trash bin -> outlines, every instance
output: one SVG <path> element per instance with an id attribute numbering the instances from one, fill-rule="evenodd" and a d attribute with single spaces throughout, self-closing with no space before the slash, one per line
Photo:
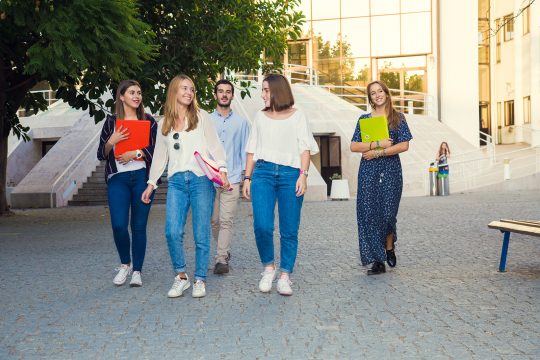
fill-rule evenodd
<path id="1" fill-rule="evenodd" d="M 429 170 L 429 192 L 430 196 L 436 196 L 437 194 L 437 176 L 438 170 L 436 165 L 433 161 L 430 165 Z"/>
<path id="2" fill-rule="evenodd" d="M 442 196 L 447 196 L 450 194 L 449 187 L 449 168 L 446 156 L 442 156 L 438 163 L 437 186 L 437 195 Z"/>

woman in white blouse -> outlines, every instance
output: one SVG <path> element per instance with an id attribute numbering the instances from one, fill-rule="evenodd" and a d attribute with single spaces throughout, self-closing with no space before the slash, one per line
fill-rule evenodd
<path id="1" fill-rule="evenodd" d="M 252 198 L 255 238 L 261 261 L 264 267 L 259 286 L 260 292 L 270 292 L 277 271 L 274 261 L 274 248 L 273 237 L 275 204 L 278 203 L 281 254 L 280 261 L 280 274 L 277 284 L 277 291 L 282 295 L 293 295 L 289 276 L 293 270 L 297 255 L 298 233 L 303 196 L 307 188 L 307 178 L 311 155 L 318 153 L 318 147 L 308 126 L 307 118 L 303 112 L 293 107 L 294 101 L 290 85 L 284 76 L 276 74 L 266 76 L 262 86 L 262 97 L 266 107 L 255 116 L 247 148 L 247 160 L 242 194 L 248 199 Z"/>
<path id="2" fill-rule="evenodd" d="M 200 111 L 195 95 L 194 83 L 188 76 L 178 75 L 169 84 L 164 112 L 164 119 L 159 123 L 153 162 L 150 171 L 148 185 L 142 196 L 142 201 L 148 204 L 151 200 L 151 194 L 157 187 L 157 182 L 168 164 L 168 190 L 166 204 L 166 218 L 165 233 L 174 271 L 176 275 L 168 296 L 172 298 L 181 296 L 191 285 L 186 272 L 186 264 L 183 246 L 185 225 L 190 205 L 192 210 L 192 218 L 195 247 L 195 264 L 193 297 L 202 297 L 206 295 L 205 281 L 208 267 L 211 235 L 211 220 L 215 190 L 212 182 L 204 175 L 194 156 L 195 151 L 205 155 L 211 155 L 218 164 L 224 188 L 229 188 L 227 175 L 225 154 L 211 119 L 207 113 Z"/>

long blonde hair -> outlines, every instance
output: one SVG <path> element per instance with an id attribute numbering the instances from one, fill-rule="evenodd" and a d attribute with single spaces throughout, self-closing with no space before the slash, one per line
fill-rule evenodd
<path id="1" fill-rule="evenodd" d="M 367 86 L 367 92 L 368 98 L 370 105 L 373 109 L 377 109 L 371 98 L 370 92 L 372 86 L 376 84 L 380 85 L 383 90 L 387 96 L 387 100 L 385 106 L 385 111 L 387 118 L 389 128 L 393 129 L 397 129 L 399 124 L 399 115 L 397 111 L 393 108 L 391 95 L 389 89 L 385 83 L 379 80 L 371 81 Z"/>
<path id="2" fill-rule="evenodd" d="M 174 77 L 171 81 L 168 87 L 166 100 L 164 108 L 164 122 L 162 128 L 162 135 L 166 136 L 173 129 L 175 120 L 180 116 L 179 107 L 177 100 L 177 94 L 179 90 L 180 84 L 183 80 L 189 80 L 195 89 L 194 81 L 187 75 L 180 74 Z M 198 122 L 199 107 L 195 93 L 193 99 L 188 107 L 186 116 L 188 123 L 187 132 L 197 128 Z"/>

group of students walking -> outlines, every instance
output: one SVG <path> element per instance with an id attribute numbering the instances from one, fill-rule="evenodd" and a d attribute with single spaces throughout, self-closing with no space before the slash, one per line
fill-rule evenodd
<path id="1" fill-rule="evenodd" d="M 130 286 L 142 286 L 141 274 L 147 242 L 146 226 L 153 196 L 167 167 L 168 187 L 166 202 L 165 236 L 175 276 L 167 297 L 180 297 L 192 285 L 188 275 L 184 249 L 185 226 L 190 208 L 195 246 L 195 267 L 193 278 L 192 296 L 197 298 L 206 296 L 206 280 L 212 237 L 217 241 L 214 274 L 229 273 L 230 246 L 233 235 L 232 229 L 242 183 L 243 196 L 252 201 L 255 241 L 263 268 L 259 285 L 260 292 L 270 292 L 277 276 L 276 290 L 282 295 L 292 295 L 290 276 L 296 261 L 298 245 L 298 232 L 311 155 L 317 154 L 319 150 L 304 113 L 295 108 L 291 87 L 286 78 L 278 73 L 266 76 L 262 84 L 263 109 L 257 113 L 251 125 L 230 108 L 234 95 L 234 85 L 226 80 L 218 80 L 214 87 L 214 96 L 217 101 L 216 110 L 210 115 L 199 109 L 192 79 L 184 75 L 177 75 L 168 86 L 163 119 L 159 123 L 144 111 L 140 84 L 133 80 L 122 81 L 117 88 L 115 114 L 107 117 L 102 130 L 97 156 L 101 160 L 105 160 L 109 207 L 114 239 L 121 263 L 113 282 L 119 286 L 125 284 L 131 273 Z M 382 202 L 376 209 L 366 230 L 357 210 L 362 264 L 374 263 L 371 273 L 381 273 L 380 266 L 386 259 L 395 266 L 394 244 L 396 240 L 395 220 L 402 188 L 395 189 L 387 196 L 387 187 L 377 189 Z M 401 172 L 398 153 L 406 150 L 411 136 L 404 135 L 405 119 L 391 108 L 390 93 L 381 103 L 380 94 L 369 97 L 373 110 L 388 113 L 388 103 L 393 116 L 389 122 L 391 139 L 381 142 L 386 154 L 374 161 L 370 144 L 369 151 L 355 133 L 351 145 L 351 151 L 362 152 L 364 157 L 359 170 L 359 200 L 356 207 L 364 207 L 374 186 L 360 186 L 374 180 L 365 176 L 364 163 L 374 163 L 376 172 L 391 167 L 393 178 L 400 180 Z M 128 130 L 116 125 L 116 120 L 149 120 L 150 126 L 148 146 L 114 156 L 115 145 L 129 138 Z M 220 188 L 207 178 L 194 157 L 195 152 L 211 157 L 217 164 L 222 184 Z M 280 238 L 280 265 L 276 267 L 274 252 L 274 214 L 276 201 L 278 206 Z M 380 252 L 377 243 L 387 251 Z M 395 159 L 387 164 L 383 159 Z"/>

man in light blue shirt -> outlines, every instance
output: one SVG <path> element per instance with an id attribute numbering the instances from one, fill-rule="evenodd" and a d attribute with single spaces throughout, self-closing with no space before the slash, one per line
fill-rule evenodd
<path id="1" fill-rule="evenodd" d="M 238 202 L 243 173 L 246 163 L 246 146 L 249 135 L 249 124 L 247 120 L 233 112 L 230 107 L 234 96 L 234 86 L 229 80 L 219 80 L 214 87 L 214 96 L 217 101 L 216 110 L 211 114 L 215 127 L 226 153 L 228 176 L 232 188 L 231 192 L 220 188 L 216 188 L 216 195 L 212 217 L 212 224 L 213 236 L 217 243 L 217 253 L 215 260 L 214 274 L 224 274 L 229 272 L 230 246 L 233 235 L 233 224 Z"/>

